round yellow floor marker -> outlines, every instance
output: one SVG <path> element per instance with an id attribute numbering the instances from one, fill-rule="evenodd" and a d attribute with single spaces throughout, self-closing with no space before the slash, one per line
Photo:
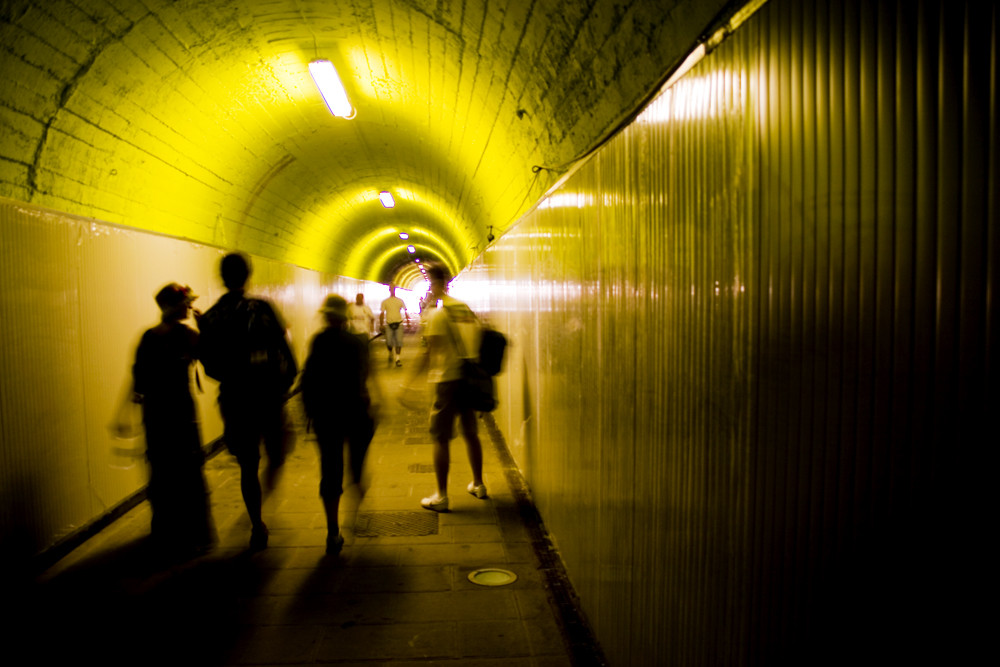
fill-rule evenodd
<path id="1" fill-rule="evenodd" d="M 484 586 L 502 586 L 512 583 L 517 580 L 517 575 L 511 571 L 495 568 L 483 568 L 473 571 L 468 575 L 468 579 L 473 583 Z"/>

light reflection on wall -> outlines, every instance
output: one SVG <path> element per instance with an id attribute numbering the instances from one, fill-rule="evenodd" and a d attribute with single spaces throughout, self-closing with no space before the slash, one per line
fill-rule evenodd
<path id="1" fill-rule="evenodd" d="M 538 206 L 539 210 L 559 208 L 582 208 L 590 206 L 594 203 L 591 196 L 583 193 L 575 192 L 564 193 L 560 192 L 551 195 L 543 200 Z"/>
<path id="2" fill-rule="evenodd" d="M 700 77 L 689 77 L 679 81 L 655 100 L 636 120 L 641 124 L 666 124 L 679 121 L 688 121 L 719 118 L 743 113 L 745 106 L 745 74 L 734 75 L 728 72 L 716 71 Z"/>

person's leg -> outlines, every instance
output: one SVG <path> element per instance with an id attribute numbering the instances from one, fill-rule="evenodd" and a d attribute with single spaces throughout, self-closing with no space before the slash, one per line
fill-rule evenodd
<path id="1" fill-rule="evenodd" d="M 353 533 L 356 524 L 358 509 L 367 491 L 369 481 L 365 463 L 369 446 L 374 434 L 374 422 L 369 415 L 366 408 L 362 407 L 356 411 L 342 417 L 344 423 L 348 425 L 346 455 L 348 459 L 352 483 L 344 489 L 341 498 L 341 508 L 343 515 L 342 531 Z M 344 468 L 349 466 L 345 461 Z"/>
<path id="2" fill-rule="evenodd" d="M 241 490 L 243 498 L 251 523 L 250 549 L 255 550 L 266 548 L 268 541 L 268 530 L 262 519 L 262 492 L 258 476 L 259 470 L 259 452 L 257 456 L 247 455 L 238 458 L 241 471 Z"/>
<path id="3" fill-rule="evenodd" d="M 473 487 L 479 487 L 483 485 L 482 472 L 483 458 L 481 442 L 478 435 L 478 426 L 475 411 L 467 410 L 463 410 L 460 415 L 463 435 L 466 445 L 468 456 L 473 477 Z"/>
<path id="4" fill-rule="evenodd" d="M 238 459 L 241 471 L 241 491 L 252 526 L 256 527 L 263 524 L 261 517 L 262 489 L 258 478 L 259 468 L 259 458 L 246 455 Z"/>
<path id="5" fill-rule="evenodd" d="M 241 470 L 240 486 L 243 499 L 251 522 L 252 530 L 250 545 L 252 549 L 264 548 L 267 544 L 267 529 L 262 520 L 261 511 L 262 494 L 259 480 L 260 436 L 258 416 L 251 410 L 236 406 L 243 403 L 231 400 L 219 400 L 224 422 L 224 440 L 228 449 L 236 458 Z"/>
<path id="6" fill-rule="evenodd" d="M 264 445 L 267 456 L 267 463 L 264 474 L 264 490 L 268 495 L 275 489 L 279 481 L 285 460 L 293 434 L 287 423 L 283 403 L 281 397 L 275 397 L 273 401 L 260 405 L 257 413 L 261 421 L 261 428 Z"/>
<path id="7" fill-rule="evenodd" d="M 438 437 L 435 441 L 433 457 L 434 462 L 437 487 L 439 497 L 443 498 L 447 498 L 447 486 L 450 464 L 450 439 Z"/>
<path id="8" fill-rule="evenodd" d="M 387 346 L 389 349 L 390 365 L 394 362 L 398 365 L 400 364 L 399 355 L 399 335 L 401 331 L 399 326 L 393 327 L 387 324 L 385 332 Z"/>
<path id="9" fill-rule="evenodd" d="M 215 533 L 212 520 L 208 491 L 203 471 L 205 456 L 201 446 L 201 438 L 197 422 L 191 421 L 181 426 L 182 434 L 176 441 L 176 445 L 183 443 L 182 471 L 179 477 L 179 487 L 182 491 L 184 512 L 184 532 L 187 545 L 199 552 L 204 552 L 211 548 L 215 540 Z"/>
<path id="10" fill-rule="evenodd" d="M 321 468 L 320 494 L 326 515 L 327 529 L 327 554 L 334 555 L 339 552 L 343 545 L 343 539 L 340 535 L 339 515 L 340 499 L 343 491 L 342 483 L 344 470 L 344 436 L 342 431 L 334 425 L 316 424 L 317 443 L 319 447 Z"/>
<path id="11" fill-rule="evenodd" d="M 365 463 L 369 447 L 374 435 L 375 424 L 365 407 L 353 416 L 353 422 L 347 437 L 348 443 L 348 452 L 353 482 L 358 485 L 361 493 L 362 498 L 367 488 L 367 480 L 365 470 Z"/>
<path id="12" fill-rule="evenodd" d="M 435 442 L 433 456 L 437 486 L 437 494 L 423 499 L 421 503 L 423 507 L 437 511 L 444 511 L 448 509 L 447 486 L 450 463 L 450 454 L 449 447 L 453 432 L 455 414 L 454 389 L 455 382 L 445 382 L 436 384 L 436 395 L 431 417 L 430 430 Z"/>

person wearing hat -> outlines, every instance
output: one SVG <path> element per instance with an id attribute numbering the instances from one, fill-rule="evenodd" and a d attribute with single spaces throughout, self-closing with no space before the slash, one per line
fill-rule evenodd
<path id="1" fill-rule="evenodd" d="M 152 509 L 151 535 L 158 550 L 184 555 L 207 550 L 214 540 L 207 490 L 202 470 L 204 457 L 195 406 L 191 391 L 191 367 L 195 360 L 198 333 L 182 322 L 189 317 L 195 296 L 189 287 L 170 282 L 154 296 L 162 314 L 160 323 L 144 333 L 137 349 L 133 371 L 133 400 L 141 405 L 150 473 L 147 493 Z"/>
<path id="2" fill-rule="evenodd" d="M 300 382 L 303 403 L 307 417 L 316 435 L 321 461 L 320 493 L 326 514 L 328 530 L 326 552 L 330 555 L 338 555 L 345 541 L 340 533 L 339 513 L 341 497 L 344 493 L 345 444 L 355 488 L 353 512 L 364 495 L 367 484 L 364 473 L 364 462 L 375 428 L 368 385 L 370 365 L 367 344 L 348 330 L 348 304 L 342 296 L 329 295 L 320 311 L 327 326 L 313 338 Z"/>

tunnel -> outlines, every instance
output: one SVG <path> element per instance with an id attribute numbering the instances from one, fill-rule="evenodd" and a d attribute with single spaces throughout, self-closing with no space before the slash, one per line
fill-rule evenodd
<path id="1" fill-rule="evenodd" d="M 438 262 L 456 276 L 449 289 L 510 340 L 491 428 L 523 480 L 571 588 L 571 597 L 608 665 L 961 664 L 974 658 L 990 624 L 976 609 L 988 601 L 990 475 L 998 397 L 992 350 L 998 332 L 998 40 L 996 3 L 959 0 L 339 0 L 5 0 L 0 6 L 0 438 L 0 548 L 5 581 L 29 579 L 119 516 L 147 484 L 144 469 L 125 460 L 107 425 L 122 398 L 139 334 L 159 316 L 152 295 L 171 280 L 190 285 L 206 308 L 224 293 L 217 267 L 225 252 L 241 251 L 253 259 L 252 290 L 279 306 L 300 360 L 319 325 L 316 311 L 330 292 L 380 301 L 394 283 L 412 304 L 427 290 L 423 266 Z M 309 73 L 317 60 L 333 64 L 349 108 L 337 116 Z M 223 432 L 211 379 L 197 402 L 206 444 Z"/>

